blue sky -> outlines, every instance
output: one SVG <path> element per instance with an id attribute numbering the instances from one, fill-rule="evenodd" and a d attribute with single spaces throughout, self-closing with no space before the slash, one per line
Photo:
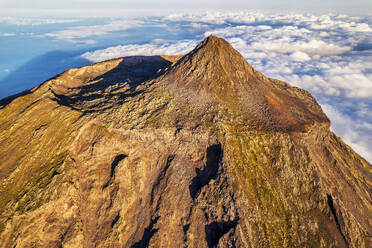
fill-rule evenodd
<path id="1" fill-rule="evenodd" d="M 126 1 L 62 1 L 58 2 L 41 0 L 30 1 L 20 0 L 14 1 L 0 0 L 0 98 L 26 90 L 72 67 L 78 67 L 113 58 L 132 55 L 177 54 L 184 54 L 191 50 L 199 41 L 212 34 L 225 38 L 258 70 L 271 77 L 283 80 L 291 84 L 305 89 L 315 96 L 332 123 L 332 130 L 359 153 L 372 163 L 372 71 L 372 17 L 367 15 L 371 10 L 371 1 L 312 1 L 308 3 L 304 1 L 227 1 L 230 5 L 224 7 L 225 1 L 197 1 L 165 1 L 159 2 L 140 0 L 131 5 Z M 175 5 L 192 8 L 187 10 Z"/>
<path id="2" fill-rule="evenodd" d="M 0 4 L 0 8 L 4 11 L 16 13 L 22 10 L 35 10 L 40 13 L 48 14 L 41 9 L 57 9 L 58 11 L 54 13 L 69 13 L 80 14 L 75 10 L 79 10 L 81 14 L 89 12 L 91 10 L 98 10 L 102 15 L 106 16 L 118 11 L 118 9 L 125 11 L 129 9 L 146 9 L 154 12 L 166 9 L 171 10 L 194 9 L 213 10 L 211 9 L 248 10 L 287 11 L 321 13 L 332 12 L 344 13 L 362 15 L 369 15 L 372 11 L 372 1 L 368 0 L 314 0 L 310 1 L 302 0 L 231 0 L 227 1 L 223 0 L 190 0 L 186 1 L 182 0 L 161 0 L 157 1 L 149 0 L 138 0 L 134 1 L 124 0 L 66 0 L 62 1 L 36 0 L 31 1 L 27 0 L 1 0 Z"/>

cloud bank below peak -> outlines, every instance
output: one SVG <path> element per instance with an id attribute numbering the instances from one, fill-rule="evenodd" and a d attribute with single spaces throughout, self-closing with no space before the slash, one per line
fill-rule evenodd
<path id="1" fill-rule="evenodd" d="M 91 52 L 87 52 L 81 55 L 81 57 L 93 62 L 99 62 L 104 61 L 110 59 L 128 56 L 139 55 L 151 56 L 152 55 L 175 55 L 184 54 L 192 50 L 196 46 L 197 42 L 193 40 L 187 40 L 179 41 L 174 43 L 169 41 L 163 40 L 155 40 L 150 43 L 141 45 L 136 44 L 126 45 L 122 45 L 98 50 Z"/>

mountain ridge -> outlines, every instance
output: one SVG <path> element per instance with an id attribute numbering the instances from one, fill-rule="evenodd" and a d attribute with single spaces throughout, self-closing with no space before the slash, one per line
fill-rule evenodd
<path id="1" fill-rule="evenodd" d="M 357 154 L 329 130 L 330 122 L 312 96 L 307 92 L 277 80 L 267 78 L 255 70 L 226 41 L 213 36 L 204 40 L 190 53 L 182 57 L 161 56 L 121 58 L 67 71 L 5 104 L 0 111 L 0 246 L 37 247 L 296 247 L 370 247 L 371 237 L 371 165 Z"/>

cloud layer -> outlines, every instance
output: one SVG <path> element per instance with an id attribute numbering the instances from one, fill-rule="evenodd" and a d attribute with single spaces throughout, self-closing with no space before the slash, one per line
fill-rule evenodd
<path id="1" fill-rule="evenodd" d="M 139 27 L 143 22 L 136 20 L 120 20 L 111 22 L 102 25 L 82 26 L 73 27 L 60 31 L 47 33 L 42 36 L 46 37 L 50 37 L 62 40 L 70 41 L 74 42 L 79 40 L 77 39 L 85 38 L 93 36 L 102 36 L 112 32 L 119 31 L 127 30 L 127 29 Z"/>
<path id="2" fill-rule="evenodd" d="M 180 41 L 175 43 L 164 40 L 159 40 L 155 40 L 148 44 L 139 45 L 135 44 L 131 45 L 117 46 L 85 53 L 80 56 L 93 62 L 99 62 L 104 61 L 109 59 L 135 55 L 172 55 L 183 54 L 188 52 L 192 50 L 196 45 L 196 41 L 192 40 Z"/>
<path id="3" fill-rule="evenodd" d="M 34 26 L 50 24 L 58 24 L 69 23 L 73 23 L 81 21 L 81 19 L 65 19 L 59 18 L 61 19 L 45 18 L 35 18 L 15 17 L 8 17 L 4 16 L 6 17 L 0 17 L 0 23 L 4 23 L 9 25 L 26 26 Z"/>

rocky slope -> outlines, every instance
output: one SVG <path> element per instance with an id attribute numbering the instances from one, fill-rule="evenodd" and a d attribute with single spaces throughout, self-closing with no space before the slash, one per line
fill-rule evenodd
<path id="1" fill-rule="evenodd" d="M 204 40 L 191 52 L 183 57 L 171 56 L 131 57 L 112 60 L 81 68 L 69 70 L 17 97 L 3 100 L 0 104 L 0 247 L 286 247 L 371 247 L 372 221 L 371 185 L 372 179 L 372 166 L 357 154 L 329 130 L 330 122 L 314 99 L 309 93 L 280 81 L 268 78 L 256 71 L 223 39 L 211 36 Z"/>

